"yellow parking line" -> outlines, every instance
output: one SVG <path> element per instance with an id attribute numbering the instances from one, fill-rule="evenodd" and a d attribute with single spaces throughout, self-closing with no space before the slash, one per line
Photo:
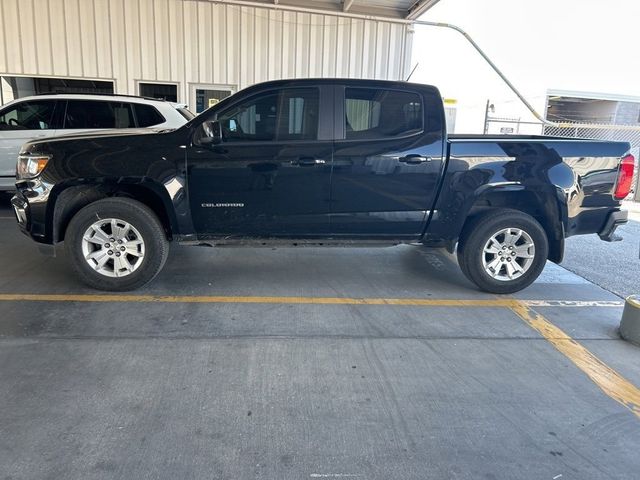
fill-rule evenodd
<path id="1" fill-rule="evenodd" d="M 640 390 L 634 385 L 608 366 L 587 349 L 541 315 L 531 309 L 523 302 L 516 302 L 517 304 L 509 308 L 531 327 L 537 331 L 559 351 L 564 355 L 590 378 L 604 393 L 627 408 L 640 418 Z"/>
<path id="2" fill-rule="evenodd" d="M 107 294 L 0 294 L 0 301 L 37 301 L 60 302 L 121 302 L 144 303 L 254 303 L 277 304 L 309 304 L 332 305 L 383 305 L 416 306 L 469 307 L 509 307 L 521 305 L 540 307 L 623 307 L 623 302 L 610 301 L 518 300 L 508 298 L 498 299 L 433 299 L 411 298 L 372 298 L 267 296 L 175 296 L 153 295 Z"/>
<path id="3" fill-rule="evenodd" d="M 468 300 L 452 299 L 369 298 L 327 297 L 253 296 L 178 296 L 99 294 L 0 294 L 0 301 L 38 301 L 61 302 L 124 302 L 147 303 L 254 303 L 277 304 L 311 304 L 334 305 L 381 305 L 475 307 L 509 307 L 514 301 L 509 299 L 499 300 L 472 299 Z"/>

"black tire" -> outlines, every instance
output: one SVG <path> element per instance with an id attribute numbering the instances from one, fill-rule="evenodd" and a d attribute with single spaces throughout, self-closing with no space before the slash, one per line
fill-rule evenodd
<path id="1" fill-rule="evenodd" d="M 65 250 L 73 268 L 82 281 L 91 287 L 99 290 L 116 291 L 124 291 L 136 289 L 150 282 L 160 271 L 164 265 L 168 256 L 169 248 L 169 243 L 161 223 L 153 211 L 145 205 L 135 200 L 119 197 L 113 197 L 96 201 L 82 208 L 71 220 L 65 234 Z M 123 277 L 109 277 L 98 272 L 88 264 L 84 257 L 82 247 L 83 235 L 96 220 L 114 218 L 128 223 L 138 231 L 144 242 L 144 254 L 140 263 L 135 270 Z"/>
<path id="2" fill-rule="evenodd" d="M 503 294 L 513 293 L 521 290 L 533 283 L 543 270 L 548 256 L 548 240 L 545 230 L 534 218 L 527 214 L 516 210 L 504 209 L 490 209 L 470 219 L 465 225 L 458 244 L 457 255 L 459 265 L 465 276 L 482 290 L 490 293 Z M 493 277 L 486 271 L 483 262 L 485 246 L 491 237 L 501 230 L 508 228 L 516 228 L 524 231 L 533 241 L 535 248 L 532 261 L 526 270 L 518 277 L 511 280 L 500 280 Z M 502 271 L 502 276 L 506 275 L 506 264 Z M 527 261 L 519 259 L 520 263 Z"/>

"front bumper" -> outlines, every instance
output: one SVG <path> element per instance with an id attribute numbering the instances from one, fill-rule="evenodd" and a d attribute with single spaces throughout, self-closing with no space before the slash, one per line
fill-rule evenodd
<path id="1" fill-rule="evenodd" d="M 47 202 L 50 190 L 48 185 L 43 184 L 40 180 L 36 179 L 28 182 L 24 182 L 18 186 L 16 193 L 11 200 L 11 204 L 20 230 L 40 245 L 45 244 L 52 244 L 51 236 L 47 234 L 46 224 Z"/>
<path id="2" fill-rule="evenodd" d="M 56 256 L 56 249 L 54 244 L 43 243 L 43 236 L 33 234 L 31 210 L 28 200 L 19 192 L 14 196 L 12 197 L 11 202 L 18 225 L 22 232 L 34 240 L 40 253 L 47 256 Z"/>
<path id="3" fill-rule="evenodd" d="M 20 228 L 24 233 L 28 234 L 29 232 L 30 221 L 29 220 L 29 206 L 27 200 L 19 194 L 13 196 L 11 200 L 11 204 L 13 208 L 16 219 Z"/>
<path id="4" fill-rule="evenodd" d="M 615 211 L 610 213 L 609 214 L 603 228 L 598 233 L 600 239 L 606 241 L 611 242 L 623 240 L 621 236 L 615 234 L 616 229 L 620 225 L 626 224 L 628 220 L 628 212 L 623 210 L 619 211 Z"/>

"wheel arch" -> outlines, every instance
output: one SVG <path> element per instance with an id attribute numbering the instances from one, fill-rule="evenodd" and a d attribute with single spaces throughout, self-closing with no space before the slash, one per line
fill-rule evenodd
<path id="1" fill-rule="evenodd" d="M 77 212 L 87 205 L 103 198 L 116 197 L 127 197 L 139 201 L 151 209 L 158 217 L 169 241 L 178 233 L 178 227 L 171 201 L 162 187 L 151 181 L 129 182 L 113 182 L 76 182 L 59 186 L 50 193 L 49 200 L 52 204 L 47 213 L 47 222 L 53 243 L 57 243 L 63 241 L 70 221 Z"/>
<path id="2" fill-rule="evenodd" d="M 491 208 L 506 208 L 520 211 L 529 215 L 538 221 L 545 231 L 549 244 L 549 250 L 548 259 L 556 263 L 562 262 L 564 250 L 565 227 L 567 215 L 567 211 L 565 198 L 561 191 L 553 185 L 543 186 L 539 189 L 527 187 L 521 184 L 509 184 L 497 186 L 488 185 L 477 190 L 470 203 L 463 223 L 459 231 L 460 235 L 466 224 L 479 214 Z"/>

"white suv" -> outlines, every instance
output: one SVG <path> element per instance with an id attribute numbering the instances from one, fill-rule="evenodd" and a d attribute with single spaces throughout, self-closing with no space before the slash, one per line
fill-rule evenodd
<path id="1" fill-rule="evenodd" d="M 178 128 L 194 117 L 185 104 L 180 104 L 161 100 L 120 95 L 51 94 L 19 98 L 0 107 L 0 191 L 15 191 L 15 169 L 17 157 L 21 146 L 30 139 L 103 129 L 142 128 Z"/>

